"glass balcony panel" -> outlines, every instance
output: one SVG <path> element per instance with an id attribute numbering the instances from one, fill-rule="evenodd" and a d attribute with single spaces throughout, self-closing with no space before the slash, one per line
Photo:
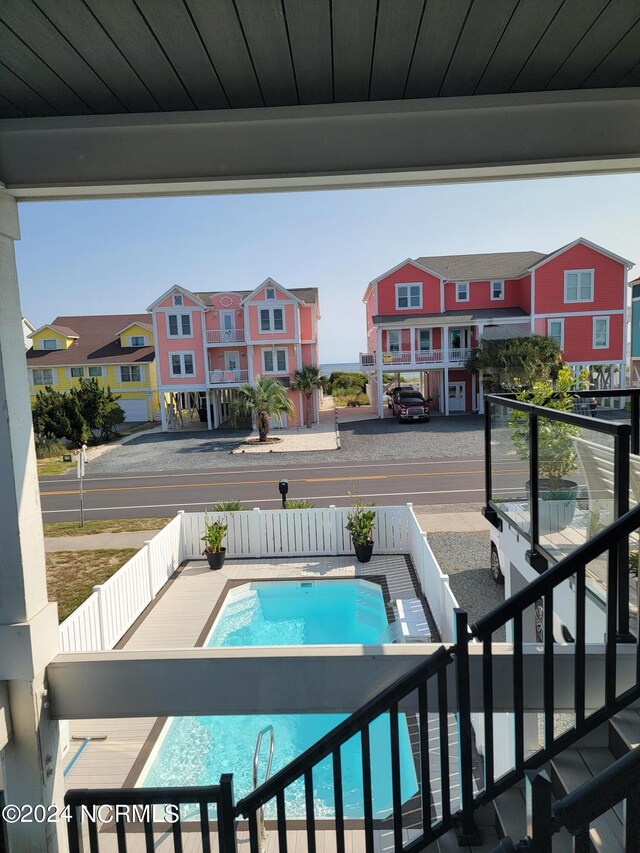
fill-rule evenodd
<path id="1" fill-rule="evenodd" d="M 492 500 L 524 533 L 528 534 L 530 525 L 529 508 L 529 423 L 528 414 L 515 410 L 503 405 L 491 403 L 491 450 Z"/>

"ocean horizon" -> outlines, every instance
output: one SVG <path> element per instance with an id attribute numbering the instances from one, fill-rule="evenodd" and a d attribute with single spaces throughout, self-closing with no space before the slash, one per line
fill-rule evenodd
<path id="1" fill-rule="evenodd" d="M 329 363 L 320 365 L 321 374 L 327 376 L 334 372 L 353 372 L 360 373 L 360 367 L 358 362 L 354 362 L 352 363 Z"/>

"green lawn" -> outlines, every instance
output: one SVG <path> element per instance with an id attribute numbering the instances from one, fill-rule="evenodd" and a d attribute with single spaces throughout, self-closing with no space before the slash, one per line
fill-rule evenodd
<path id="1" fill-rule="evenodd" d="M 47 583 L 49 598 L 57 601 L 60 623 L 65 619 L 90 596 L 95 585 L 103 583 L 136 553 L 138 549 L 106 549 L 98 550 L 51 552 L 46 554 L 47 576 Z"/>
<path id="2" fill-rule="evenodd" d="M 87 520 L 82 528 L 79 522 L 58 522 L 44 523 L 44 536 L 49 537 L 75 536 L 102 533 L 133 532 L 143 530 L 158 530 L 165 526 L 171 519 L 167 518 L 131 518 L 127 519 L 101 520 Z"/>
<path id="3" fill-rule="evenodd" d="M 48 476 L 64 474 L 71 469 L 76 467 L 76 461 L 66 462 L 62 461 L 59 457 L 54 458 L 42 459 L 37 460 L 37 470 L 39 476 Z"/>

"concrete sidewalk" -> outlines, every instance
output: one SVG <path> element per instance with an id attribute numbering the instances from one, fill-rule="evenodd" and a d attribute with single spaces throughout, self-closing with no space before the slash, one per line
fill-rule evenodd
<path id="1" fill-rule="evenodd" d="M 63 551 L 133 548 L 141 548 L 145 542 L 159 532 L 158 530 L 92 534 L 79 536 L 45 537 L 45 552 Z M 423 530 L 428 533 L 458 533 L 481 532 L 489 529 L 489 525 L 479 511 L 449 512 L 438 512 L 430 513 L 422 508 L 415 513 Z"/>
<path id="2" fill-rule="evenodd" d="M 143 547 L 145 541 L 150 539 L 160 531 L 158 530 L 91 534 L 76 536 L 52 537 L 45 537 L 45 552 L 112 549 L 134 548 L 138 549 Z"/>

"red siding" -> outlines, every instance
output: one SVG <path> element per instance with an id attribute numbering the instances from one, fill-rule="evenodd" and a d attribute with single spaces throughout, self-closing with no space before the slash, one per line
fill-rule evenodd
<path id="1" fill-rule="evenodd" d="M 624 308 L 625 268 L 623 264 L 583 244 L 578 244 L 535 270 L 535 314 L 560 313 L 567 311 L 604 311 Z M 564 303 L 564 271 L 578 269 L 594 269 L 594 302 Z"/>
<path id="2" fill-rule="evenodd" d="M 505 280 L 504 287 L 504 300 L 491 300 L 490 281 L 469 281 L 469 302 L 457 302 L 456 297 L 456 282 L 446 282 L 444 286 L 445 290 L 445 309 L 449 311 L 456 310 L 490 308 L 499 308 L 522 307 L 522 286 L 520 280 Z"/>
<path id="3" fill-rule="evenodd" d="M 415 267 L 411 264 L 406 264 L 377 283 L 378 302 L 377 315 L 396 315 L 400 317 L 411 313 L 439 313 L 441 308 L 440 299 L 440 279 Z M 423 304 L 421 309 L 416 308 L 404 310 L 396 310 L 395 285 L 399 283 L 420 283 L 424 284 L 422 298 Z"/>
<path id="4" fill-rule="evenodd" d="M 574 363 L 584 362 L 597 363 L 601 361 L 623 360 L 623 348 L 622 344 L 623 330 L 623 314 L 610 316 L 609 335 L 609 349 L 594 349 L 592 344 L 593 340 L 593 316 L 566 317 L 564 321 L 564 357 L 566 361 Z M 546 333 L 546 328 L 546 319 L 544 333 Z M 600 316 L 608 316 L 604 314 Z"/>

